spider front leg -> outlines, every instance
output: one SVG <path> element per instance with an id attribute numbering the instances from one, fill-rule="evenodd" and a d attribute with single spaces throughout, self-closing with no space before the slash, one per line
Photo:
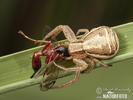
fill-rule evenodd
<path id="1" fill-rule="evenodd" d="M 45 40 L 49 38 L 56 38 L 56 36 L 60 34 L 62 32 L 63 32 L 65 36 L 68 40 L 69 42 L 73 42 L 77 40 L 75 34 L 74 33 L 69 26 L 65 25 L 60 25 L 58 26 L 46 35 L 46 36 L 42 39 Z"/>
<path id="2" fill-rule="evenodd" d="M 63 84 L 58 86 L 52 87 L 51 89 L 59 88 L 63 88 L 64 87 L 72 84 L 78 80 L 79 76 L 81 71 L 85 70 L 88 66 L 88 65 L 84 60 L 80 59 L 73 59 L 73 61 L 76 65 L 78 67 L 70 68 L 66 68 L 63 66 L 61 66 L 57 64 L 54 62 L 52 62 L 56 65 L 55 66 L 65 71 L 72 72 L 70 71 L 75 71 L 76 72 L 75 77 L 74 79 Z"/>

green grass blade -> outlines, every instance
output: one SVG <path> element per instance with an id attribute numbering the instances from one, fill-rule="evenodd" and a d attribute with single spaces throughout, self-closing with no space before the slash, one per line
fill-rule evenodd
<path id="1" fill-rule="evenodd" d="M 36 50 L 40 50 L 43 46 L 40 46 L 38 47 L 26 50 L 12 54 L 6 56 L 0 57 L 0 94 L 6 93 L 7 92 L 12 91 L 34 85 L 39 84 L 40 78 L 36 79 L 30 79 L 31 74 L 32 76 L 33 71 L 31 65 L 31 61 L 30 56 L 32 56 L 34 51 Z M 114 58 L 106 60 L 103 60 L 103 62 L 108 63 L 112 63 L 119 62 L 124 60 L 129 59 L 133 57 L 133 44 L 132 46 L 133 40 L 133 22 L 114 27 L 113 28 L 116 32 L 118 36 L 120 43 L 120 49 L 118 53 Z M 68 65 L 68 63 L 65 64 Z M 69 74 L 71 74 L 70 72 Z"/>

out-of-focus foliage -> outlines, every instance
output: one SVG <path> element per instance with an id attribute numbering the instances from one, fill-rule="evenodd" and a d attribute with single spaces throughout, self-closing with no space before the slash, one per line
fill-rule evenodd
<path id="1" fill-rule="evenodd" d="M 90 29 L 101 25 L 114 26 L 121 24 L 128 23 L 126 22 L 131 22 L 133 18 L 133 12 L 132 14 L 133 5 L 132 7 L 133 1 L 131 0 L 122 0 L 124 1 L 118 0 L 112 0 L 114 1 L 106 0 L 39 0 L 41 1 L 33 0 L 12 0 L 14 1 L 8 0 L 1 0 L 0 3 L 0 47 L 1 45 L 0 51 L 0 55 L 4 55 L 29 48 L 35 46 L 32 42 L 28 41 L 22 37 L 17 34 L 17 31 L 21 29 L 22 30 L 28 35 L 37 39 L 41 39 L 43 35 L 47 33 L 49 31 L 46 31 L 47 29 L 46 25 L 50 26 L 52 29 L 58 25 L 63 24 L 71 25 L 70 26 L 75 32 L 80 28 L 86 28 Z M 61 38 L 62 36 L 58 37 Z"/>

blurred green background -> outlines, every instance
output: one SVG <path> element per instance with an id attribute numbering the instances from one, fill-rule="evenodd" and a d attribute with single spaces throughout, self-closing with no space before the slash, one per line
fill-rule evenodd
<path id="1" fill-rule="evenodd" d="M 25 39 L 21 36 L 17 34 L 17 31 L 21 29 L 28 35 L 36 39 L 42 39 L 44 35 L 48 32 L 50 26 L 53 30 L 53 28 L 61 24 L 66 24 L 70 26 L 75 33 L 79 28 L 87 28 L 89 29 L 103 25 L 114 26 L 126 23 L 133 21 L 133 5 L 132 7 L 133 1 L 131 0 L 0 0 L 0 56 L 1 56 L 13 53 L 22 50 L 37 46 L 32 42 Z M 101 100 L 96 98 L 99 95 L 95 92 L 98 87 L 103 88 L 133 88 L 133 80 L 132 75 L 133 77 L 132 69 L 133 71 L 132 63 L 133 65 L 133 61 L 132 59 L 120 63 L 114 64 L 112 68 L 107 69 L 103 68 L 99 68 L 95 70 L 93 70 L 91 74 L 87 75 L 83 75 L 78 82 L 71 86 L 66 87 L 62 89 L 55 90 L 51 90 L 47 92 L 41 92 L 38 86 L 24 89 L 10 93 L 6 94 L 0 96 L 0 100 L 27 100 L 31 99 L 34 100 L 38 99 L 39 100 L 49 100 L 53 99 L 58 100 L 62 99 L 67 100 L 72 100 L 74 99 L 79 100 L 83 99 L 84 100 Z M 67 80 L 70 78 L 65 78 L 62 82 Z M 133 94 L 132 90 L 129 95 Z M 62 39 L 62 36 L 59 37 Z"/>

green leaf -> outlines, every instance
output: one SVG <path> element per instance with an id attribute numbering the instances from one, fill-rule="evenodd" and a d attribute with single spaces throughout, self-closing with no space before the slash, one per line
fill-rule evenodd
<path id="1" fill-rule="evenodd" d="M 30 58 L 36 50 L 40 50 L 43 46 L 38 46 L 40 47 L 33 48 L 19 52 L 12 54 L 6 56 L 0 57 L 0 94 L 1 94 L 12 91 L 27 87 L 32 86 L 40 83 L 40 78 L 36 79 L 30 79 L 30 77 L 33 73 L 33 71 L 31 65 L 31 58 Z M 133 22 L 122 25 L 113 27 L 112 27 L 115 32 L 117 33 L 119 40 L 120 44 L 120 48 L 118 53 L 114 58 L 106 60 L 103 60 L 104 63 L 109 63 L 114 64 L 112 63 L 123 61 L 127 59 L 129 59 L 133 57 L 133 44 L 132 46 L 133 40 Z M 69 74 L 64 73 L 60 75 L 65 75 L 67 76 L 73 74 L 71 73 L 67 73 Z M 70 64 L 66 62 L 65 64 L 68 65 Z M 60 41 L 63 42 L 65 41 Z"/>

